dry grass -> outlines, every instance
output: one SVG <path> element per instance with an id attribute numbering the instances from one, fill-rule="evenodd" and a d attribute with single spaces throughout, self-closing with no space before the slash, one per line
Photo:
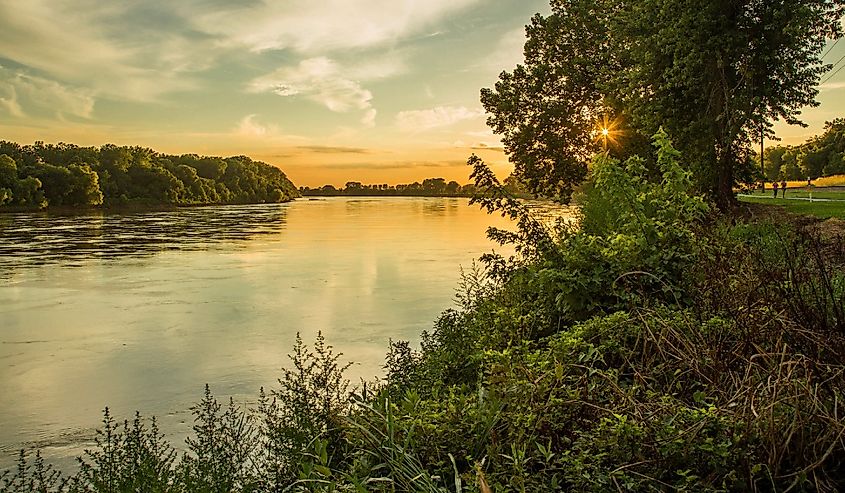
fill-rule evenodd
<path id="1" fill-rule="evenodd" d="M 820 178 L 814 181 L 814 184 L 819 187 L 824 186 L 845 186 L 845 175 L 836 175 L 832 176 Z"/>
<path id="2" fill-rule="evenodd" d="M 835 175 L 831 176 L 819 178 L 812 180 L 812 185 L 818 187 L 841 186 L 845 186 L 845 175 Z M 807 186 L 807 180 L 795 180 L 793 181 L 787 181 L 788 188 L 798 188 Z M 772 189 L 772 182 L 766 182 L 766 189 Z"/>

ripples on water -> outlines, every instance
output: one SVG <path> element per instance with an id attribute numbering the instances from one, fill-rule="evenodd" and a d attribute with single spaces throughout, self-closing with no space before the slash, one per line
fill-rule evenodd
<path id="1" fill-rule="evenodd" d="M 11 268 L 30 267 L 60 263 L 71 266 L 93 260 L 99 261 L 129 256 L 143 256 L 168 251 L 207 249 L 213 243 L 243 241 L 259 236 L 278 232 L 284 227 L 286 207 L 282 205 L 262 205 L 256 206 L 205 207 L 181 209 L 175 211 L 126 214 L 95 213 L 86 215 L 20 214 L 0 214 L 0 277 Z"/>

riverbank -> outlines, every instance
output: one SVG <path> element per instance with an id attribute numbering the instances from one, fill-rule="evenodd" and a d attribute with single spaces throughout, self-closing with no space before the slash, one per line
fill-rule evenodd
<path id="1" fill-rule="evenodd" d="M 152 212 L 163 212 L 205 207 L 219 207 L 249 205 L 260 205 L 289 203 L 300 197 L 296 197 L 278 202 L 232 203 L 204 203 L 182 204 L 146 204 L 78 207 L 62 206 L 49 206 L 45 208 L 41 208 L 22 206 L 0 206 L 0 214 L 27 213 L 41 213 L 67 215 L 76 214 L 102 213 L 113 214 L 122 214 Z"/>

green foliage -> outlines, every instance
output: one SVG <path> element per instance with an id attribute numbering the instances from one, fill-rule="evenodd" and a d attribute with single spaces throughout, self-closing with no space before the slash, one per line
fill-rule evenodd
<path id="1" fill-rule="evenodd" d="M 61 474 L 43 461 L 40 452 L 36 452 L 34 458 L 31 462 L 23 449 L 20 453 L 16 469 L 12 471 L 7 471 L 0 473 L 0 493 L 49 493 L 62 491 L 67 482 L 61 478 Z"/>
<path id="2" fill-rule="evenodd" d="M 776 146 L 767 148 L 764 155 L 764 163 L 767 179 L 771 181 L 783 179 L 792 180 L 803 180 L 835 175 L 845 174 L 845 119 L 839 118 L 825 124 L 825 130 L 823 134 L 812 138 L 800 146 Z"/>
<path id="3" fill-rule="evenodd" d="M 506 153 L 515 166 L 515 173 L 534 193 L 558 198 L 567 203 L 575 185 L 586 177 L 589 157 L 600 148 L 593 134 L 597 119 L 609 110 L 602 100 L 607 68 L 615 66 L 614 53 L 606 48 L 609 42 L 608 22 L 615 10 L 615 3 L 610 1 L 552 1 L 553 15 L 546 17 L 535 15 L 526 29 L 525 62 L 510 72 L 502 72 L 494 89 L 481 90 L 481 101 L 489 115 L 488 124 L 496 134 L 502 135 Z"/>
<path id="4" fill-rule="evenodd" d="M 225 158 L 202 157 L 195 155 L 169 156 L 141 147 L 120 147 L 109 144 L 99 147 L 79 147 L 68 144 L 46 145 L 40 142 L 29 147 L 0 140 L 0 204 L 37 208 L 52 206 L 78 207 L 139 205 L 144 206 L 205 204 L 268 203 L 283 202 L 298 196 L 296 188 L 278 168 L 241 156 Z"/>
<path id="5" fill-rule="evenodd" d="M 841 0 L 792 0 L 777 2 L 719 0 L 703 4 L 681 0 L 639 0 L 632 2 L 569 0 L 552 0 L 550 16 L 535 15 L 527 29 L 524 64 L 501 74 L 494 89 L 482 89 L 481 100 L 489 114 L 488 125 L 503 138 L 506 151 L 518 174 L 532 190 L 568 201 L 575 185 L 586 177 L 589 158 L 598 148 L 596 129 L 600 121 L 615 116 L 612 136 L 623 144 L 610 147 L 620 158 L 642 152 L 641 139 L 664 126 L 674 137 L 702 191 L 708 191 L 722 209 L 731 205 L 736 178 L 748 175 L 750 144 L 763 132 L 771 134 L 771 120 L 780 119 L 796 124 L 801 107 L 814 104 L 820 77 L 829 67 L 819 59 L 827 39 L 842 36 L 840 21 L 845 5 Z"/>
<path id="6" fill-rule="evenodd" d="M 622 163 L 605 155 L 598 156 L 594 162 L 590 185 L 582 200 L 581 229 L 564 224 L 558 225 L 556 232 L 549 232 L 510 198 L 497 199 L 494 191 L 482 205 L 519 217 L 520 232 L 507 234 L 492 231 L 495 240 L 512 242 L 528 261 L 508 264 L 504 259 L 486 258 L 491 270 L 504 269 L 508 283 L 497 295 L 497 310 L 473 311 L 473 316 L 488 318 L 491 313 L 497 316 L 495 320 L 477 323 L 498 328 L 485 330 L 488 345 L 493 334 L 500 334 L 499 344 L 507 345 L 526 339 L 534 339 L 556 332 L 562 325 L 647 299 L 669 302 L 685 302 L 685 276 L 699 249 L 695 231 L 708 209 L 703 199 L 693 194 L 690 173 L 683 170 L 679 156 L 662 130 L 654 138 L 659 181 L 653 181 L 643 159 L 634 156 Z M 483 189 L 495 188 L 497 184 L 489 179 L 482 164 L 476 163 L 475 176 L 482 177 L 477 186 Z"/>
<path id="7" fill-rule="evenodd" d="M 309 454 L 316 440 L 325 440 L 332 449 L 341 447 L 343 442 L 341 419 L 351 405 L 347 382 L 342 373 L 350 366 L 339 362 L 340 354 L 335 354 L 319 333 L 312 352 L 306 347 L 299 336 L 289 357 L 293 368 L 284 369 L 284 375 L 279 381 L 279 388 L 272 391 L 267 395 L 262 388 L 258 408 L 262 455 L 265 462 L 263 475 L 273 484 L 288 484 L 298 479 L 300 464 Z"/>
<path id="8" fill-rule="evenodd" d="M 231 399 L 228 406 L 224 410 L 211 393 L 210 388 L 206 384 L 204 397 L 200 403 L 192 409 L 195 419 L 193 430 L 196 437 L 189 437 L 186 442 L 188 449 L 179 466 L 180 475 L 186 491 L 195 491 L 228 493 L 234 491 L 254 491 L 257 487 L 258 479 L 255 474 L 255 450 L 257 443 L 252 417 L 237 407 Z"/>
<path id="9" fill-rule="evenodd" d="M 168 492 L 173 490 L 177 479 L 175 469 L 177 453 L 164 439 L 158 429 L 154 418 L 148 428 L 138 413 L 131 422 L 124 421 L 122 429 L 106 408 L 104 412 L 103 428 L 97 431 L 94 449 L 86 451 L 85 455 L 79 459 L 79 472 L 70 480 L 70 492 L 80 492 L 103 493 L 137 491 L 156 492 Z"/>

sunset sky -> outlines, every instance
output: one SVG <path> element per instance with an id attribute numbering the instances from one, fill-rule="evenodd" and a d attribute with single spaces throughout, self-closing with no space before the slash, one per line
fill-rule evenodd
<path id="1" fill-rule="evenodd" d="M 244 154 L 282 167 L 297 185 L 342 184 L 349 180 L 392 183 L 412 181 L 434 176 L 468 182 L 467 157 L 475 151 L 503 175 L 510 170 L 497 138 L 487 129 L 478 90 L 493 85 L 499 72 L 521 61 L 523 26 L 535 12 L 549 13 L 548 0 L 179 0 L 137 0 L 113 2 L 98 0 L 0 0 L 0 138 L 28 144 L 36 140 L 92 145 L 107 143 L 148 146 L 163 152 L 226 155 Z M 777 126 L 784 143 L 795 144 L 821 131 L 824 121 L 845 115 L 845 69 L 822 87 L 821 107 L 804 112 L 809 128 Z M 845 56 L 845 43 L 840 43 L 824 59 L 832 63 Z"/>

